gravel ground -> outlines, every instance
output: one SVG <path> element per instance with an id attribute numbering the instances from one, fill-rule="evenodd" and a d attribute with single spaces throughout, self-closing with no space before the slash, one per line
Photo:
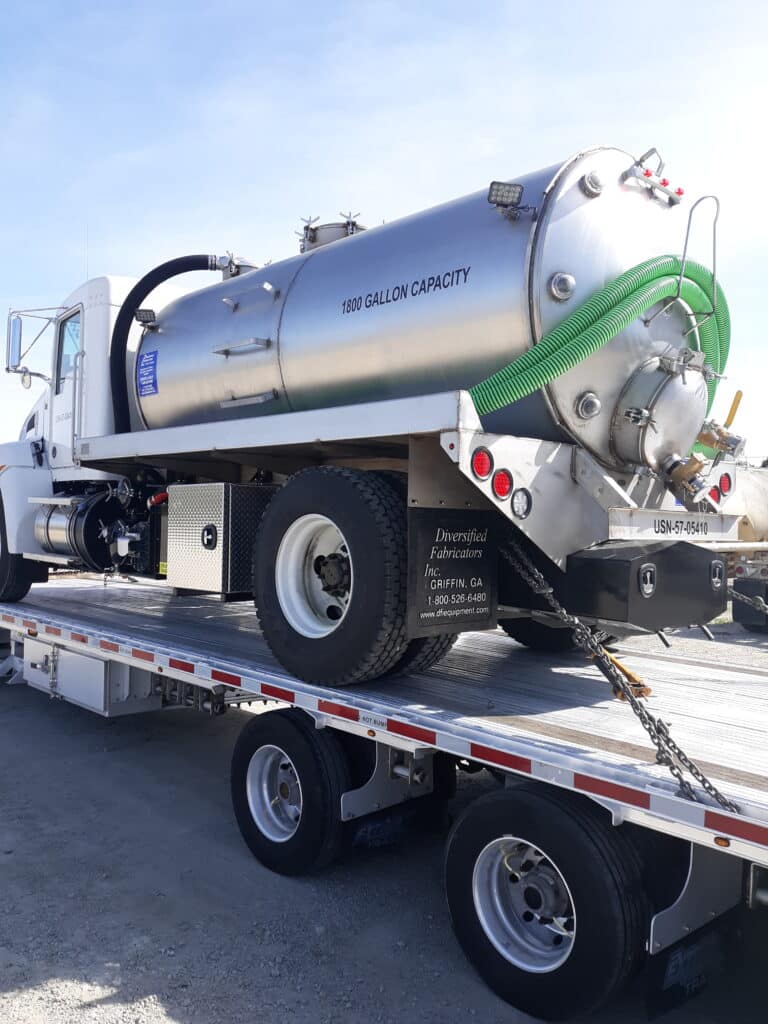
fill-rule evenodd
<path id="1" fill-rule="evenodd" d="M 236 1024 L 240 1022 L 388 1022 L 408 1016 L 420 1022 L 510 1024 L 526 1019 L 495 998 L 472 973 L 452 935 L 441 890 L 442 836 L 414 833 L 387 849 L 355 851 L 319 878 L 294 880 L 271 875 L 249 856 L 229 812 L 228 773 L 231 749 L 246 712 L 235 712 L 215 721 L 188 711 L 106 720 L 26 688 L 0 686 L 0 1021 L 4 1024 Z M 760 974 L 768 939 L 768 915 L 744 915 L 736 965 L 714 980 L 705 992 L 663 1018 L 671 1024 L 748 1024 L 766 1021 Z M 621 1005 L 596 1019 L 602 1024 L 633 1024 L 646 1019 L 641 977 Z M 453 810 L 495 784 L 483 773 L 463 779 Z"/>

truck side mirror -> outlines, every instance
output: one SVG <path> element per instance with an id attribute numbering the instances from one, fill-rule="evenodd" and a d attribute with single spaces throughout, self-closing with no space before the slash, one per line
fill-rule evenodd
<path id="1" fill-rule="evenodd" d="M 21 362 L 22 344 L 22 319 L 19 315 L 14 315 L 9 318 L 7 345 L 7 351 L 6 370 L 11 371 L 16 371 L 19 367 Z"/>

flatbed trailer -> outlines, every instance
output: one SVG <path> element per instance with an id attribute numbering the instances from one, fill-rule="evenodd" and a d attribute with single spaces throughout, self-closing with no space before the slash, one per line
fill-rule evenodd
<path id="1" fill-rule="evenodd" d="M 696 786 L 696 802 L 684 798 L 629 708 L 616 700 L 597 669 L 575 653 L 544 661 L 496 631 L 465 634 L 438 668 L 422 673 L 335 690 L 298 681 L 279 668 L 259 634 L 251 605 L 201 596 L 178 597 L 164 585 L 92 581 L 63 576 L 33 590 L 22 603 L 0 605 L 7 657 L 0 668 L 8 683 L 23 683 L 107 716 L 186 706 L 216 714 L 246 702 L 263 702 L 271 713 L 249 717 L 242 735 L 260 729 L 261 749 L 284 749 L 269 740 L 271 722 L 278 737 L 300 720 L 304 743 L 322 743 L 315 769 L 322 782 L 329 734 L 340 741 L 333 749 L 351 763 L 329 786 L 336 805 L 316 804 L 310 777 L 285 760 L 299 780 L 297 798 L 287 791 L 295 775 L 273 775 L 272 817 L 259 817 L 259 790 L 269 786 L 269 773 L 251 777 L 257 752 L 248 748 L 245 766 L 238 776 L 238 748 L 233 759 L 233 798 L 240 828 L 256 856 L 275 870 L 297 874 L 327 862 L 340 848 L 337 838 L 354 823 L 415 798 L 425 807 L 451 794 L 457 765 L 471 771 L 485 766 L 507 782 L 504 790 L 476 802 L 481 813 L 504 815 L 504 800 L 537 802 L 562 819 L 586 821 L 589 829 L 641 837 L 645 875 L 680 875 L 672 897 L 651 899 L 643 927 L 645 954 L 656 955 L 746 899 L 752 907 L 768 901 L 768 652 L 711 644 L 682 654 L 650 646 L 647 638 L 626 642 L 620 657 L 652 687 L 649 710 L 670 724 L 675 740 L 739 810 L 727 811 Z M 478 825 L 469 806 L 449 838 L 446 885 L 457 936 L 476 967 L 496 990 L 504 989 L 462 912 L 462 885 L 491 920 L 485 932 L 495 946 L 501 911 L 514 920 L 514 910 L 483 902 L 477 869 L 461 879 L 461 844 Z M 572 1001 L 564 1006 L 553 985 L 551 994 L 530 996 L 513 988 L 501 994 L 543 1017 L 561 1018 L 580 1008 Z M 296 849 L 284 819 L 298 807 L 299 821 L 308 828 L 315 814 L 324 849 Z M 525 933 L 506 959 L 529 973 L 536 973 L 536 944 Z M 557 855 L 534 866 L 526 892 L 536 892 L 536 870 L 549 885 L 562 864 Z M 509 830 L 500 820 L 498 841 L 508 843 L 503 869 L 514 877 Z M 243 816 L 250 809 L 264 827 L 255 841 Z M 596 949 L 589 974 L 609 973 Z M 540 958 L 539 972 L 555 970 L 550 950 Z M 560 914 L 561 946 L 575 942 Z M 590 926 L 590 919 L 573 915 L 570 932 Z M 599 995 L 606 999 L 617 985 L 615 979 Z M 539 913 L 537 927 L 556 927 Z M 672 866 L 683 851 L 683 872 Z"/>

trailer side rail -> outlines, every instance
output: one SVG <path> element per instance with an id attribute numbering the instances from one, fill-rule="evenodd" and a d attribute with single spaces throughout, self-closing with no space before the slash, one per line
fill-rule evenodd
<path id="1" fill-rule="evenodd" d="M 18 639 L 27 637 L 106 661 L 114 661 L 208 689 L 224 687 L 232 703 L 254 700 L 281 703 L 303 709 L 314 717 L 320 726 L 330 726 L 412 752 L 433 750 L 541 781 L 592 798 L 610 811 L 616 824 L 627 821 L 768 866 L 768 802 L 738 800 L 743 814 L 732 815 L 709 803 L 688 801 L 677 794 L 672 783 L 649 774 L 638 783 L 638 768 L 612 763 L 586 749 L 582 752 L 544 737 L 535 737 L 507 728 L 503 733 L 483 724 L 469 724 L 436 717 L 436 710 L 419 706 L 405 707 L 358 695 L 354 689 L 334 690 L 301 682 L 285 674 L 216 657 L 203 658 L 182 648 L 141 639 L 138 643 L 122 632 L 81 624 L 65 617 L 42 614 L 36 609 L 0 604 L 0 625 Z"/>

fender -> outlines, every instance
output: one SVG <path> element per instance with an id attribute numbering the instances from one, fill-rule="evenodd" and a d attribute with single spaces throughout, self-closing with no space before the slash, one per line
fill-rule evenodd
<path id="1" fill-rule="evenodd" d="M 41 467 L 36 465 L 28 440 L 0 445 L 0 490 L 4 508 L 8 549 L 11 554 L 41 553 L 41 549 L 34 539 L 34 519 L 37 507 L 29 503 L 29 497 L 47 497 L 53 494 L 52 475 L 46 463 Z"/>

